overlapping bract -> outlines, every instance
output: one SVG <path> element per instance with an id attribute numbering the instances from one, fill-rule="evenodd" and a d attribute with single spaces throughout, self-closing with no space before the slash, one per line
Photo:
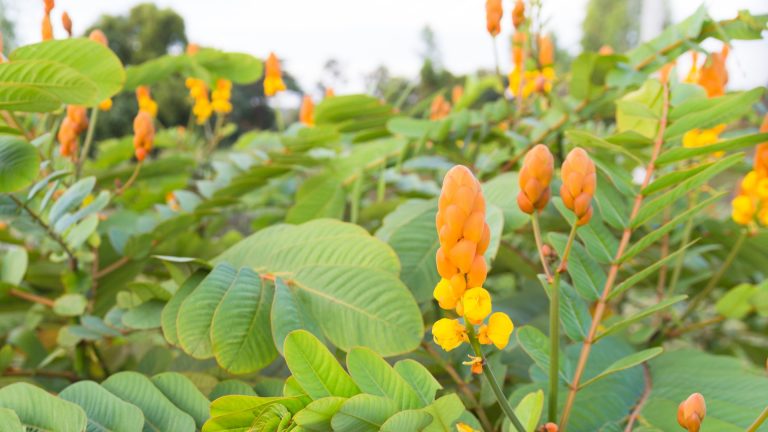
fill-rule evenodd
<path id="1" fill-rule="evenodd" d="M 546 206 L 550 199 L 551 194 L 550 189 L 550 185 L 554 171 L 554 159 L 548 148 L 542 144 L 538 144 L 531 149 L 525 156 L 519 176 L 519 181 L 520 191 L 517 198 L 518 205 L 523 212 L 531 214 L 535 211 L 540 211 Z"/>
<path id="2" fill-rule="evenodd" d="M 491 36 L 496 37 L 500 32 L 500 25 L 503 14 L 502 4 L 502 0 L 486 0 L 486 20 L 487 30 Z"/>
<path id="3" fill-rule="evenodd" d="M 66 115 L 62 123 L 57 136 L 60 146 L 60 155 L 74 159 L 77 157 L 78 141 L 79 137 L 88 127 L 89 123 L 85 107 L 72 105 L 68 105 Z"/>
<path id="4" fill-rule="evenodd" d="M 757 145 L 756 149 L 753 168 L 742 180 L 740 184 L 737 196 L 732 200 L 732 219 L 737 223 L 743 225 L 750 225 L 757 217 L 757 221 L 764 226 L 768 226 L 768 142 Z M 768 132 L 768 113 L 765 117 L 760 129 L 763 133 Z"/>
<path id="5" fill-rule="evenodd" d="M 441 308 L 455 311 L 458 316 L 464 317 L 468 325 L 480 325 L 492 313 L 492 300 L 489 292 L 482 287 L 487 275 L 487 269 L 484 254 L 490 242 L 490 230 L 485 220 L 486 206 L 480 184 L 468 168 L 460 165 L 452 168 L 445 176 L 439 201 L 436 222 L 440 244 L 436 257 L 437 269 L 442 279 L 435 288 L 434 295 Z M 433 330 L 434 340 L 448 352 L 468 340 L 467 328 L 455 319 L 443 318 L 435 323 Z M 513 328 L 509 317 L 502 313 L 495 313 L 487 324 L 480 327 L 481 343 L 495 345 L 501 349 L 506 346 Z"/>
<path id="6" fill-rule="evenodd" d="M 226 79 L 217 79 L 215 87 L 211 95 L 211 104 L 214 111 L 219 114 L 226 114 L 231 112 L 233 107 L 230 101 L 231 98 L 232 82 Z"/>
<path id="7" fill-rule="evenodd" d="M 154 140 L 155 130 L 153 122 L 153 117 L 144 111 L 140 111 L 135 118 L 133 123 L 134 135 L 134 143 L 135 155 L 138 161 L 143 161 L 149 153 L 151 151 Z"/>
<path id="8" fill-rule="evenodd" d="M 140 86 L 136 88 L 136 96 L 139 109 L 140 112 L 145 112 L 153 118 L 155 118 L 157 114 L 158 106 L 156 102 L 152 99 L 150 90 L 148 86 Z"/>
<path id="9" fill-rule="evenodd" d="M 194 102 L 192 111 L 198 125 L 205 123 L 211 116 L 213 111 L 213 108 L 208 96 L 208 91 L 207 86 L 203 80 L 191 77 L 186 79 L 185 84 L 189 91 L 190 96 Z"/>
<path id="10" fill-rule="evenodd" d="M 697 432 L 701 429 L 701 424 L 706 414 L 706 405 L 704 397 L 699 393 L 693 393 L 684 401 L 678 406 L 677 419 L 679 424 L 684 428 L 690 432 Z"/>
<path id="11" fill-rule="evenodd" d="M 279 92 L 286 90 L 286 85 L 282 79 L 280 63 L 277 57 L 274 53 L 270 53 L 267 59 L 265 67 L 264 92 L 266 96 L 273 96 Z"/>
<path id="12" fill-rule="evenodd" d="M 314 103 L 310 95 L 304 95 L 302 101 L 299 113 L 299 121 L 303 124 L 309 126 L 314 126 Z"/>
<path id="13" fill-rule="evenodd" d="M 580 148 L 575 148 L 568 155 L 561 168 L 562 185 L 560 190 L 560 194 L 564 204 L 568 209 L 574 212 L 577 218 L 577 224 L 581 226 L 589 222 L 593 213 L 591 202 L 596 189 L 596 172 L 595 165 L 587 153 L 587 152 Z"/>

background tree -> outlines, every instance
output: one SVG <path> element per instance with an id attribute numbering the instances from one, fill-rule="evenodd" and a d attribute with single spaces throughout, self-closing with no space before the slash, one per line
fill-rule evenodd
<path id="1" fill-rule="evenodd" d="M 639 20 L 642 4 L 641 0 L 589 0 L 586 16 L 582 26 L 583 32 L 581 43 L 584 50 L 596 51 L 604 45 L 609 45 L 617 52 L 623 52 L 635 46 L 639 41 Z"/>
<path id="2" fill-rule="evenodd" d="M 15 28 L 13 23 L 7 15 L 9 9 L 6 0 L 0 0 L 0 33 L 2 33 L 3 43 L 3 53 L 7 56 L 15 45 Z"/>

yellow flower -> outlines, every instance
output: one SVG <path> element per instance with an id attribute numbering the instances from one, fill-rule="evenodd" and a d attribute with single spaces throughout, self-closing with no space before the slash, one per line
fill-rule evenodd
<path id="1" fill-rule="evenodd" d="M 196 100 L 195 104 L 193 107 L 193 113 L 196 117 L 196 123 L 201 124 L 205 123 L 211 116 L 213 111 L 213 107 L 207 98 L 201 98 Z"/>
<path id="2" fill-rule="evenodd" d="M 753 170 L 748 173 L 744 178 L 741 183 L 741 192 L 745 194 L 752 194 L 756 192 L 759 179 L 757 172 Z"/>
<path id="3" fill-rule="evenodd" d="M 711 145 L 717 143 L 719 140 L 719 135 L 725 130 L 726 126 L 725 124 L 720 124 L 712 128 L 706 129 L 692 129 L 684 134 L 682 142 L 684 148 L 693 148 Z M 718 158 L 722 156 L 724 152 L 715 152 L 713 155 Z"/>
<path id="4" fill-rule="evenodd" d="M 460 422 L 456 424 L 457 432 L 480 432 L 470 426 L 470 425 Z"/>
<path id="5" fill-rule="evenodd" d="M 230 80 L 220 79 L 216 83 L 216 89 L 212 93 L 211 97 L 212 101 L 211 105 L 214 111 L 220 114 L 228 113 L 232 111 L 232 106 L 230 102 L 232 84 Z"/>
<path id="6" fill-rule="evenodd" d="M 98 108 L 102 111 L 106 111 L 104 112 L 111 110 L 113 103 L 112 98 L 108 98 L 104 100 L 98 105 Z"/>
<path id="7" fill-rule="evenodd" d="M 735 222 L 739 224 L 745 225 L 750 223 L 754 217 L 757 210 L 753 201 L 749 196 L 743 195 L 738 195 L 732 202 L 732 217 Z"/>
<path id="8" fill-rule="evenodd" d="M 461 343 L 468 340 L 466 330 L 464 326 L 460 324 L 458 320 L 443 318 L 434 323 L 432 330 L 434 342 L 441 346 L 446 351 L 450 351 L 461 345 Z"/>
<path id="9" fill-rule="evenodd" d="M 498 349 L 504 349 L 508 344 L 511 333 L 513 332 L 514 326 L 510 318 L 505 313 L 497 312 L 491 315 L 488 321 L 488 325 L 481 326 L 478 333 L 478 339 L 481 344 L 489 344 L 493 343 Z"/>
<path id="10" fill-rule="evenodd" d="M 757 183 L 757 185 L 755 193 L 761 200 L 768 200 L 768 178 L 761 178 Z"/>
<path id="11" fill-rule="evenodd" d="M 438 301 L 440 307 L 447 310 L 454 309 L 456 305 L 460 298 L 454 295 L 450 280 L 442 278 L 438 284 L 436 285 L 433 293 L 433 297 Z"/>
<path id="12" fill-rule="evenodd" d="M 265 67 L 264 92 L 266 96 L 273 96 L 278 92 L 286 90 L 286 86 L 282 79 L 281 75 L 280 62 L 274 53 L 271 53 L 267 59 Z"/>
<path id="13" fill-rule="evenodd" d="M 152 99 L 149 87 L 145 86 L 139 86 L 136 90 L 137 104 L 138 102 L 139 112 L 145 112 L 154 118 L 157 114 L 158 107 L 156 102 Z"/>
<path id="14" fill-rule="evenodd" d="M 490 295 L 488 291 L 481 287 L 477 287 L 469 289 L 465 292 L 462 298 L 462 302 L 463 316 L 473 324 L 479 324 L 489 315 L 492 309 L 492 304 Z"/>

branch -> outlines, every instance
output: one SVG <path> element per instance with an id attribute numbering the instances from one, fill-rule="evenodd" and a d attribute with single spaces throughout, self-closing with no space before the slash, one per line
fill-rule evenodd
<path id="1" fill-rule="evenodd" d="M 8 292 L 9 295 L 25 300 L 52 308 L 54 304 L 54 301 L 47 298 L 23 291 L 13 288 L 11 288 Z"/>
<path id="2" fill-rule="evenodd" d="M 651 157 L 646 169 L 645 177 L 637 195 L 629 218 L 630 223 L 624 230 L 614 259 L 609 271 L 602 293 L 595 310 L 593 320 L 589 330 L 588 335 L 583 344 L 566 403 L 562 415 L 560 426 L 560 431 L 565 432 L 570 413 L 573 407 L 576 395 L 579 389 L 579 384 L 585 369 L 591 348 L 595 340 L 596 335 L 606 309 L 607 303 L 616 280 L 621 264 L 621 259 L 629 243 L 632 233 L 631 222 L 638 214 L 644 198 L 642 191 L 649 184 L 655 169 L 655 163 L 661 151 L 668 119 L 669 105 L 669 87 L 667 82 L 663 82 L 663 100 L 662 115 L 657 136 L 655 140 Z"/>
<path id="3" fill-rule="evenodd" d="M 73 269 L 77 267 L 77 260 L 73 252 L 62 238 L 45 222 L 24 203 L 12 194 L 7 194 L 18 206 L 26 211 L 41 227 L 45 229 L 48 235 L 59 244 L 68 256 L 70 261 L 70 265 Z"/>
<path id="4" fill-rule="evenodd" d="M 641 412 L 642 408 L 650 395 L 652 386 L 652 380 L 649 369 L 647 363 L 643 363 L 643 372 L 645 385 L 643 393 L 637 404 L 630 415 L 626 426 L 624 432 L 631 432 L 634 424 Z"/>
<path id="5" fill-rule="evenodd" d="M 3 372 L 1 376 L 20 377 L 33 377 L 60 378 L 69 380 L 71 382 L 79 381 L 81 378 L 72 372 L 66 371 L 33 370 L 25 370 L 10 368 Z"/>

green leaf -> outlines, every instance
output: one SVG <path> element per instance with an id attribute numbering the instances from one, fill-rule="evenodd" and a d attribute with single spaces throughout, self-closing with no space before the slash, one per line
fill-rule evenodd
<path id="1" fill-rule="evenodd" d="M 86 38 L 69 38 L 71 39 L 52 40 L 21 47 L 12 52 L 9 58 L 13 63 L 22 60 L 46 60 L 60 63 L 75 70 L 89 79 L 96 87 L 95 103 L 88 105 L 95 105 L 120 91 L 125 81 L 125 72 L 119 59 L 109 48 Z"/>
<path id="2" fill-rule="evenodd" d="M 417 394 L 424 405 L 431 404 L 435 399 L 436 392 L 443 387 L 423 365 L 412 359 L 399 360 L 394 366 L 394 369 L 413 389 Z"/>
<path id="3" fill-rule="evenodd" d="M 144 415 L 145 422 L 143 430 L 158 431 L 193 431 L 195 427 L 194 419 L 174 405 L 147 377 L 135 372 L 120 372 L 111 376 L 100 385 L 118 397 L 140 408 Z"/>
<path id="4" fill-rule="evenodd" d="M 583 247 L 578 242 L 574 241 L 567 263 L 568 272 L 571 276 L 574 287 L 579 294 L 588 301 L 594 301 L 598 299 L 605 285 L 606 279 L 605 274 L 600 267 L 589 255 Z M 549 233 L 548 239 L 558 252 L 559 256 L 563 256 L 567 240 L 567 236 L 556 233 Z"/>
<path id="5" fill-rule="evenodd" d="M 691 191 L 701 186 L 718 174 L 735 165 L 743 160 L 743 154 L 735 154 L 718 161 L 700 172 L 692 176 L 680 183 L 674 188 L 652 200 L 644 203 L 636 216 L 629 224 L 634 228 L 643 225 L 660 212 Z"/>
<path id="6" fill-rule="evenodd" d="M 440 278 L 436 268 L 435 256 L 440 244 L 435 226 L 435 218 L 437 211 L 437 204 L 435 200 L 409 200 L 399 206 L 383 219 L 381 228 L 376 232 L 376 237 L 388 243 L 397 254 L 403 267 L 401 274 L 401 278 L 411 291 L 418 302 L 422 303 L 431 299 L 434 286 L 439 282 Z"/>
<path id="7" fill-rule="evenodd" d="M 592 148 L 604 151 L 607 151 L 618 154 L 623 154 L 639 164 L 643 163 L 637 156 L 624 146 L 615 144 L 594 135 L 587 131 L 577 130 L 568 130 L 565 134 L 567 138 L 571 141 L 572 145 L 582 147 Z"/>
<path id="8" fill-rule="evenodd" d="M 351 379 L 324 345 L 310 333 L 302 330 L 297 330 L 289 334 L 285 339 L 284 352 L 286 362 L 296 380 L 312 399 L 317 399 L 330 396 L 350 397 L 360 392 L 355 382 Z"/>
<path id="9" fill-rule="evenodd" d="M 282 353 L 285 339 L 289 333 L 295 330 L 305 330 L 313 334 L 318 335 L 322 334 L 319 327 L 310 315 L 303 304 L 299 299 L 295 288 L 289 286 L 280 278 L 276 278 L 274 300 L 272 305 L 271 322 L 272 335 L 275 347 Z"/>
<path id="10" fill-rule="evenodd" d="M 40 160 L 36 148 L 22 139 L 17 137 L 6 135 L 0 135 L 0 193 L 6 193 L 15 192 L 27 187 L 34 181 L 38 174 Z"/>
<path id="11" fill-rule="evenodd" d="M 634 131 L 645 137 L 652 138 L 656 135 L 662 111 L 663 100 L 662 95 L 662 86 L 659 81 L 652 79 L 648 79 L 638 90 L 628 93 L 623 97 L 616 101 L 617 109 L 616 115 L 617 129 L 619 132 L 630 131 Z"/>
<path id="12" fill-rule="evenodd" d="M 681 248 L 674 252 L 648 266 L 643 267 L 640 271 L 636 272 L 614 287 L 609 296 L 609 300 L 614 298 L 645 279 L 652 274 L 662 266 L 668 263 L 682 254 L 692 245 L 696 242 L 695 241 L 681 247 Z"/>
<path id="13" fill-rule="evenodd" d="M 218 382 L 209 395 L 209 400 L 215 400 L 223 396 L 230 395 L 236 395 L 257 396 L 257 394 L 251 386 L 241 381 L 233 379 L 229 379 Z"/>
<path id="14" fill-rule="evenodd" d="M 688 50 L 687 45 L 683 42 L 697 38 L 700 34 L 705 21 L 709 17 L 703 5 L 698 8 L 694 14 L 682 21 L 674 25 L 669 26 L 656 37 L 649 41 L 640 45 L 627 53 L 629 61 L 633 68 L 643 67 L 643 71 L 651 72 L 659 68 L 666 63 L 673 60 L 679 53 Z M 677 47 L 679 51 L 672 51 Z M 671 50 L 674 55 L 670 55 Z"/>
<path id="15" fill-rule="evenodd" d="M 58 396 L 63 399 L 79 405 L 85 412 L 88 418 L 87 432 L 141 432 L 144 425 L 144 416 L 139 408 L 122 400 L 92 381 L 82 381 L 66 387 Z"/>
<path id="16" fill-rule="evenodd" d="M 420 408 L 426 405 L 422 403 L 415 391 L 390 365 L 374 352 L 367 348 L 352 348 L 347 355 L 347 368 L 354 382 L 363 393 L 389 398 L 397 404 L 398 409 L 405 409 Z"/>
<path id="17" fill-rule="evenodd" d="M 728 290 L 728 292 L 718 300 L 715 306 L 718 313 L 728 318 L 739 319 L 743 318 L 753 310 L 751 302 L 752 298 L 757 292 L 757 286 L 749 284 L 743 283 Z"/>
<path id="18" fill-rule="evenodd" d="M 720 124 L 727 123 L 738 118 L 752 110 L 752 106 L 759 101 L 764 92 L 764 88 L 760 87 L 748 91 L 721 97 L 712 100 L 717 102 L 705 109 L 693 112 L 682 117 L 673 122 L 666 130 L 664 134 L 665 141 L 669 141 L 679 139 L 687 132 L 695 128 L 711 128 Z"/>
<path id="19" fill-rule="evenodd" d="M 595 341 L 623 329 L 632 324 L 671 306 L 687 298 L 687 295 L 679 295 L 662 301 L 642 310 L 642 311 L 614 323 L 606 328 L 595 337 Z"/>
<path id="20" fill-rule="evenodd" d="M 274 414 L 278 414 L 278 418 L 282 418 L 289 413 L 296 413 L 304 408 L 306 398 L 288 397 L 264 397 L 242 396 L 224 396 L 212 402 L 211 407 L 211 414 L 212 418 L 207 421 L 202 429 L 203 432 L 226 431 L 247 431 L 258 422 L 264 426 L 264 422 L 275 422 L 269 417 L 274 417 Z M 275 424 L 279 424 L 279 419 Z"/>
<path id="21" fill-rule="evenodd" d="M 333 430 L 337 432 L 378 432 L 386 420 L 397 412 L 397 408 L 395 403 L 389 399 L 382 397 L 365 394 L 360 394 L 352 397 L 343 403 L 339 411 L 333 417 L 331 423 Z"/>
<path id="22" fill-rule="evenodd" d="M 380 429 L 381 432 L 396 432 L 411 431 L 415 432 L 422 431 L 432 422 L 432 416 L 424 411 L 410 410 L 405 410 L 395 414 L 386 420 L 382 425 Z"/>
<path id="23" fill-rule="evenodd" d="M 166 304 L 161 315 L 161 324 L 164 337 L 170 343 L 177 346 L 180 345 L 177 329 L 177 324 L 178 312 L 183 302 L 195 289 L 205 277 L 208 271 L 198 270 L 187 278 L 171 299 Z"/>
<path id="24" fill-rule="evenodd" d="M 279 274 L 294 288 L 298 298 L 330 342 L 344 350 L 357 346 L 366 346 L 385 356 L 400 354 L 416 348 L 422 338 L 423 322 L 415 300 L 397 276 L 400 269 L 397 257 L 390 247 L 371 236 L 362 227 L 333 220 L 316 220 L 298 226 L 276 225 L 261 231 L 239 242 L 214 260 L 273 274 Z"/>
<path id="25" fill-rule="evenodd" d="M 294 421 L 305 430 L 315 432 L 323 432 L 331 430 L 331 419 L 339 410 L 347 398 L 330 396 L 318 399 L 310 403 L 303 409 L 294 416 Z"/>
<path id="26" fill-rule="evenodd" d="M 715 194 L 711 197 L 680 213 L 663 225 L 633 243 L 633 245 L 621 256 L 621 262 L 625 262 L 638 254 L 661 238 L 663 236 L 689 219 L 699 215 L 703 209 L 720 200 L 725 192 Z"/>
<path id="27" fill-rule="evenodd" d="M 68 188 L 65 193 L 58 198 L 51 208 L 49 215 L 49 220 L 51 224 L 55 225 L 67 212 L 80 205 L 83 201 L 91 192 L 95 185 L 95 177 L 87 177 L 78 181 Z"/>
<path id="28" fill-rule="evenodd" d="M 218 264 L 186 298 L 182 303 L 179 309 L 177 321 L 177 329 L 180 343 L 185 352 L 195 358 L 202 359 L 209 358 L 214 355 L 211 338 L 211 330 L 215 312 L 227 292 L 237 284 L 242 284 L 246 283 L 235 268 L 227 264 Z"/>
<path id="29" fill-rule="evenodd" d="M 4 86 L 2 96 L 0 96 L 0 109 L 4 110 L 26 112 L 49 112 L 57 110 L 61 105 L 61 100 L 54 95 L 36 87 L 32 87 L 20 85 L 16 86 Z M 5 134 L 16 132 L 21 135 L 20 131 L 7 129 L 4 128 L 1 132 Z"/>
<path id="30" fill-rule="evenodd" d="M 53 310 L 57 315 L 71 317 L 83 314 L 87 305 L 87 300 L 82 294 L 65 294 L 54 300 Z"/>
<path id="31" fill-rule="evenodd" d="M 520 421 L 525 428 L 525 432 L 534 432 L 538 424 L 543 410 L 544 402 L 544 392 L 540 390 L 528 394 L 519 402 L 514 411 Z M 505 418 L 505 424 L 510 424 L 509 420 Z"/>
<path id="32" fill-rule="evenodd" d="M 6 93 L 6 89 L 21 89 L 32 88 L 40 90 L 55 97 L 63 104 L 90 105 L 98 104 L 97 99 L 97 87 L 92 81 L 77 71 L 63 64 L 51 61 L 41 60 L 23 60 L 0 64 L 0 87 L 3 91 L 0 100 L 0 105 L 12 104 L 20 102 L 16 98 L 24 93 Z"/>
<path id="33" fill-rule="evenodd" d="M 549 338 L 538 329 L 530 325 L 525 325 L 518 330 L 516 336 L 518 341 L 523 349 L 543 371 L 549 371 L 550 354 L 550 347 Z M 559 370 L 560 376 L 566 383 L 568 381 L 563 371 L 563 357 L 559 357 Z"/>
<path id="34" fill-rule="evenodd" d="M 614 362 L 604 370 L 595 376 L 581 383 L 578 389 L 582 389 L 593 383 L 614 373 L 634 367 L 651 359 L 661 354 L 664 350 L 660 347 L 654 347 L 632 354 Z"/>
<path id="35" fill-rule="evenodd" d="M 567 336 L 573 340 L 578 341 L 585 340 L 592 322 L 592 318 L 586 303 L 576 292 L 575 289 L 564 281 L 560 281 L 560 320 Z M 540 280 L 547 290 L 549 296 L 551 294 L 549 288 L 550 285 L 540 276 Z"/>
<path id="36" fill-rule="evenodd" d="M 697 165 L 691 169 L 675 171 L 658 178 L 651 183 L 641 191 L 644 196 L 648 196 L 656 192 L 671 186 L 676 185 L 685 180 L 699 173 L 713 164 L 714 163 L 705 163 Z"/>
<path id="37" fill-rule="evenodd" d="M 458 420 L 465 408 L 459 397 L 453 393 L 441 397 L 428 407 L 423 410 L 433 417 L 432 423 L 423 430 L 426 432 L 454 432 L 455 428 L 454 423 Z"/>
<path id="38" fill-rule="evenodd" d="M 501 209 L 503 216 L 503 228 L 505 232 L 511 231 L 519 228 L 525 225 L 530 221 L 530 217 L 521 211 L 517 203 L 517 196 L 520 190 L 517 172 L 507 172 L 499 175 L 482 184 L 483 195 L 488 203 Z M 490 220 L 491 215 L 489 211 L 488 216 Z"/>
<path id="39" fill-rule="evenodd" d="M 671 149 L 663 152 L 656 161 L 656 166 L 664 166 L 671 163 L 696 157 L 696 156 L 712 154 L 716 152 L 738 150 L 751 147 L 757 144 L 768 141 L 768 133 L 760 133 L 719 141 L 718 143 L 700 147 L 687 148 L 683 147 Z"/>
<path id="40" fill-rule="evenodd" d="M 7 428 L 7 432 L 25 432 L 25 429 L 15 412 L 7 408 L 0 408 L 0 424 L 4 425 L 5 428 Z"/>
<path id="41" fill-rule="evenodd" d="M 124 88 L 127 91 L 132 91 L 140 85 L 150 85 L 165 80 L 176 73 L 180 72 L 189 65 L 189 56 L 177 56 L 165 55 L 137 65 L 131 65 L 127 66 L 125 71 L 126 77 Z"/>
<path id="42" fill-rule="evenodd" d="M 12 409 L 21 421 L 22 425 L 30 429 L 57 432 L 81 432 L 87 428 L 87 418 L 85 412 L 77 405 L 52 395 L 44 390 L 27 383 L 14 383 L 0 389 L 0 407 Z"/>
<path id="43" fill-rule="evenodd" d="M 734 432 L 743 431 L 755 420 L 765 407 L 768 396 L 768 381 L 763 370 L 756 368 L 739 358 L 714 355 L 692 350 L 679 350 L 666 353 L 650 362 L 651 380 L 653 384 L 650 395 L 642 408 L 640 415 L 649 426 L 665 431 L 670 431 L 679 429 L 676 419 L 678 405 L 694 391 L 699 392 L 704 396 L 707 406 L 707 415 L 702 425 L 702 431 Z"/>
<path id="44" fill-rule="evenodd" d="M 166 398 L 183 411 L 193 417 L 198 428 L 201 428 L 205 422 L 210 416 L 209 401 L 187 377 L 175 372 L 165 372 L 152 377 L 152 382 L 163 394 Z"/>
<path id="45" fill-rule="evenodd" d="M 346 195 L 345 190 L 340 179 L 332 175 L 321 174 L 307 179 L 300 187 L 297 192 L 294 205 L 288 211 L 286 217 L 286 222 L 293 223 L 300 223 L 319 218 L 331 218 L 340 219 L 344 211 L 346 200 Z"/>
<path id="46" fill-rule="evenodd" d="M 238 272 L 237 279 L 226 293 L 216 309 L 212 319 L 210 334 L 214 354 L 218 363 L 229 372 L 237 374 L 252 372 L 260 369 L 272 362 L 278 355 L 271 336 L 270 317 L 274 290 L 265 284 L 258 275 L 245 267 Z M 281 311 L 275 313 L 285 313 L 289 311 Z"/>
<path id="47" fill-rule="evenodd" d="M 0 261 L 0 281 L 15 285 L 20 285 L 27 270 L 28 264 L 28 256 L 27 251 L 24 247 L 13 245 L 7 245 L 5 252 Z"/>
<path id="48" fill-rule="evenodd" d="M 140 330 L 147 330 L 161 327 L 161 317 L 162 311 L 166 303 L 159 300 L 150 300 L 126 311 L 122 318 L 122 323 L 129 328 Z"/>
<path id="49" fill-rule="evenodd" d="M 262 61 L 249 54 L 229 52 L 224 52 L 207 48 L 201 50 L 194 55 L 188 56 L 192 61 L 196 62 L 208 71 L 214 77 L 227 79 L 239 84 L 249 84 L 258 80 L 262 77 L 263 69 Z"/>

